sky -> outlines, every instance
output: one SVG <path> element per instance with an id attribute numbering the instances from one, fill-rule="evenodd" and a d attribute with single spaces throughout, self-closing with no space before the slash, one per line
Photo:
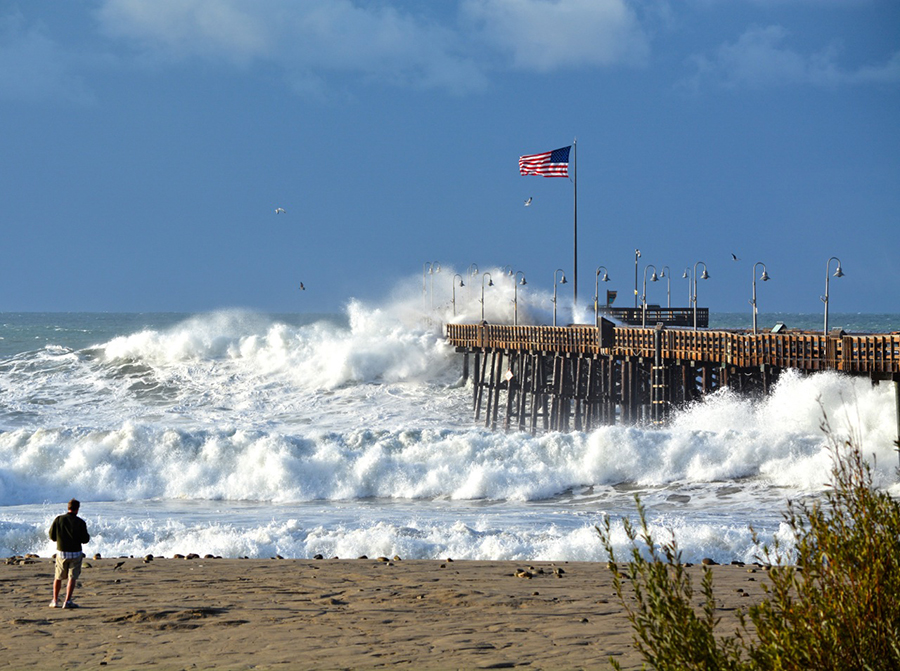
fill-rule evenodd
<path id="1" fill-rule="evenodd" d="M 381 301 L 402 284 L 421 284 L 424 268 L 441 268 L 434 281 L 451 286 L 453 272 L 507 268 L 524 273 L 530 286 L 552 292 L 557 269 L 567 274 L 566 301 L 574 288 L 576 182 L 579 302 L 593 302 L 597 267 L 606 267 L 619 306 L 632 306 L 637 248 L 640 292 L 645 272 L 668 267 L 670 279 L 648 287 L 648 302 L 686 306 L 690 289 L 683 271 L 707 268 L 710 278 L 698 282 L 698 304 L 720 312 L 748 312 L 753 280 L 765 267 L 771 280 L 757 285 L 759 311 L 820 312 L 826 279 L 840 263 L 845 277 L 830 280 L 830 312 L 900 312 L 900 3 L 893 0 L 131 0 L 0 0 L 0 226 L 4 250 L 0 273 L 0 311 L 198 312 L 238 307 L 270 312 L 340 312 L 350 300 Z M 573 145 L 569 179 L 519 175 L 517 157 Z"/>

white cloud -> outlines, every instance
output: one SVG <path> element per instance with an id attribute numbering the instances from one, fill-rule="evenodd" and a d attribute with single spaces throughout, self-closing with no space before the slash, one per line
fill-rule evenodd
<path id="1" fill-rule="evenodd" d="M 572 67 L 644 63 L 649 50 L 648 41 L 628 0 L 461 0 L 453 4 L 401 3 L 394 0 L 266 0 L 103 0 L 97 13 L 104 34 L 131 45 L 145 60 L 166 63 L 197 59 L 239 67 L 267 64 L 282 70 L 288 83 L 298 91 L 323 91 L 323 80 L 334 74 L 399 85 L 462 91 L 483 89 L 487 81 L 485 72 L 501 59 L 504 67 L 543 72 Z"/>
<path id="2" fill-rule="evenodd" d="M 867 84 L 865 83 L 884 84 L 900 83 L 900 52 L 895 52 L 891 58 L 885 63 L 881 65 L 867 65 L 860 68 L 848 76 L 851 83 Z"/>
<path id="3" fill-rule="evenodd" d="M 71 66 L 79 60 L 77 56 L 66 52 L 48 36 L 40 26 L 26 26 L 24 18 L 18 13 L 0 16 L 0 98 L 32 102 L 51 99 L 59 99 L 84 104 L 92 103 L 94 98 L 81 79 L 72 72 Z"/>
<path id="4" fill-rule="evenodd" d="M 302 82 L 300 88 L 314 87 L 318 78 L 329 73 L 344 73 L 368 79 L 422 87 L 437 87 L 460 91 L 481 88 L 486 81 L 479 69 L 457 49 L 457 36 L 450 30 L 382 3 L 357 4 L 350 0 L 306 0 L 302 3 L 283 0 L 260 2 L 249 0 L 156 0 L 151 3 L 141 0 L 105 0 L 98 14 L 104 31 L 114 38 L 131 40 L 136 47 L 151 57 L 174 60 L 196 58 L 244 66 L 262 62 L 282 68 L 290 82 Z"/>
<path id="5" fill-rule="evenodd" d="M 644 64 L 649 52 L 649 40 L 641 27 L 635 12 L 626 0 L 463 0 L 462 13 L 470 21 L 479 26 L 482 39 L 508 55 L 514 67 L 525 70 L 546 72 L 568 67 Z"/>
<path id="6" fill-rule="evenodd" d="M 694 55 L 689 61 L 696 69 L 696 75 L 687 83 L 695 87 L 709 81 L 730 88 L 757 88 L 788 85 L 807 85 L 829 87 L 852 84 L 900 82 L 900 54 L 896 54 L 884 65 L 862 67 L 854 71 L 842 69 L 838 63 L 839 50 L 834 44 L 813 54 L 803 54 L 784 46 L 790 34 L 781 26 L 772 25 L 765 27 L 751 27 L 735 42 L 721 45 L 712 56 Z"/>
<path id="7" fill-rule="evenodd" d="M 198 57 L 241 64 L 265 55 L 268 47 L 267 26 L 258 12 L 251 11 L 254 5 L 235 1 L 197 0 L 105 0 L 98 11 L 101 27 L 109 36 L 130 41 L 133 47 L 153 54 L 157 57 L 177 60 L 189 57 Z"/>

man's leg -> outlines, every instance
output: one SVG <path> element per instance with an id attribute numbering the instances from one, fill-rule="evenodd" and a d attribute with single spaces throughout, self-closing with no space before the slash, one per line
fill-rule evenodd
<path id="1" fill-rule="evenodd" d="M 82 557 L 80 557 L 67 559 L 68 577 L 64 607 L 68 607 L 72 605 L 71 603 L 72 597 L 76 584 L 78 578 L 81 572 L 82 562 Z"/>
<path id="2" fill-rule="evenodd" d="M 50 604 L 51 608 L 64 605 L 59 602 L 59 595 L 63 579 L 69 577 L 69 573 L 68 568 L 62 556 L 58 552 L 55 563 L 55 569 L 53 585 L 53 599 Z"/>
<path id="3" fill-rule="evenodd" d="M 76 582 L 75 578 L 71 577 L 68 580 L 67 585 L 65 601 L 68 603 L 72 600 L 72 596 L 75 588 Z"/>

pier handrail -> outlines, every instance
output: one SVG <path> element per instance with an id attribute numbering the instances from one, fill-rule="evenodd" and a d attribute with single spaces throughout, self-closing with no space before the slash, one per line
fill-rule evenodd
<path id="1" fill-rule="evenodd" d="M 810 371 L 835 370 L 851 374 L 900 375 L 900 333 L 836 335 L 806 332 L 766 333 L 756 334 L 722 330 L 662 329 L 650 328 L 615 326 L 613 343 L 601 343 L 600 329 L 591 325 L 549 326 L 515 326 L 484 323 L 480 324 L 446 324 L 445 331 L 447 341 L 460 349 L 492 349 L 609 355 L 627 357 L 654 357 L 655 338 L 659 336 L 662 356 L 671 359 L 743 367 L 774 366 L 780 368 L 793 368 Z"/>

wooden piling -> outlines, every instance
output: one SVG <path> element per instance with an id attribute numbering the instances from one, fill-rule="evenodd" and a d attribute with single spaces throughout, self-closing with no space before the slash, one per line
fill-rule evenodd
<path id="1" fill-rule="evenodd" d="M 485 409 L 485 427 L 496 428 L 502 418 L 504 430 L 590 430 L 605 424 L 665 423 L 673 408 L 682 407 L 725 386 L 740 394 L 768 395 L 783 369 L 794 368 L 807 372 L 830 370 L 894 382 L 897 411 L 897 433 L 900 441 L 900 333 L 861 336 L 805 333 L 747 334 L 667 328 L 614 327 L 606 321 L 600 329 L 589 325 L 560 328 L 489 325 L 447 325 L 447 338 L 463 355 L 463 380 L 473 379 L 473 411 L 477 422 Z"/>

